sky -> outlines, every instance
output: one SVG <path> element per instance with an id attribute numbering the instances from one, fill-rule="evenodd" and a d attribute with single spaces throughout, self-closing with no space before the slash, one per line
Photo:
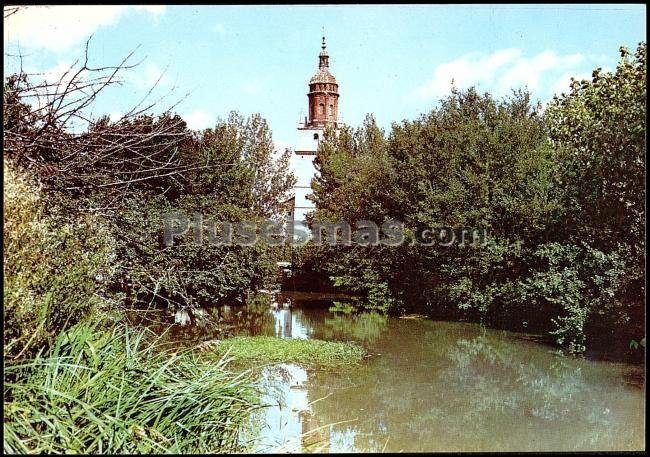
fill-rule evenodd
<path id="1" fill-rule="evenodd" d="M 297 123 L 307 112 L 307 81 L 316 72 L 323 28 L 330 57 L 330 69 L 339 83 L 341 120 L 346 124 L 358 127 L 367 113 L 373 113 L 380 125 L 388 129 L 393 121 L 413 119 L 433 108 L 450 90 L 452 79 L 457 87 L 475 86 L 498 96 L 507 95 L 512 88 L 528 88 L 535 99 L 545 103 L 555 94 L 567 89 L 570 77 L 588 77 L 594 68 L 615 69 L 621 44 L 633 49 L 646 37 L 645 5 L 596 5 L 394 6 L 150 6 L 79 6 L 27 7 L 4 21 L 5 76 L 19 69 L 19 53 L 26 71 L 54 77 L 83 54 L 84 45 L 90 34 L 90 63 L 98 66 L 117 64 L 135 48 L 133 62 L 142 62 L 123 74 L 124 84 L 112 88 L 97 100 L 93 115 L 109 114 L 117 118 L 137 102 L 160 77 L 154 96 L 165 96 L 156 109 L 161 111 L 182 99 L 175 109 L 195 130 L 210 127 L 234 109 L 244 114 L 260 113 L 269 123 L 278 149 L 295 144 Z"/>

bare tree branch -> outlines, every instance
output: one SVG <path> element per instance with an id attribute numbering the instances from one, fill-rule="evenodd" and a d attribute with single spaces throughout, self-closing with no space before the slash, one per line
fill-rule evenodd
<path id="1" fill-rule="evenodd" d="M 185 173 L 207 167 L 202 164 L 182 164 L 178 151 L 179 144 L 189 139 L 190 135 L 183 120 L 169 113 L 188 95 L 179 99 L 157 117 L 146 114 L 153 108 L 160 105 L 166 96 L 150 101 L 151 96 L 165 74 L 160 76 L 140 100 L 117 121 L 112 121 L 105 116 L 97 119 L 92 116 L 92 109 L 97 97 L 109 87 L 122 82 L 118 77 L 122 72 L 134 68 L 142 62 L 131 63 L 137 48 L 126 55 L 117 65 L 93 66 L 89 64 L 89 51 L 92 36 L 86 41 L 83 56 L 72 64 L 54 81 L 38 80 L 38 74 L 23 73 L 21 56 L 21 72 L 6 78 L 4 96 L 4 150 L 6 156 L 23 162 L 28 166 L 40 165 L 43 182 L 56 182 L 58 188 L 69 190 L 99 189 L 108 187 L 121 189 L 124 193 L 136 183 L 159 182 L 162 189 L 169 190 L 169 184 L 163 184 L 164 178 L 175 179 Z"/>
<path id="2" fill-rule="evenodd" d="M 20 6 L 5 6 L 3 7 L 4 19 L 6 19 L 13 15 L 17 13 L 21 8 Z"/>

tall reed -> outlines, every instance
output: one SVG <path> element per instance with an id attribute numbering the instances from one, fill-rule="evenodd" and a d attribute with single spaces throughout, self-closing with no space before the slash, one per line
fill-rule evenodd
<path id="1" fill-rule="evenodd" d="M 161 348 L 146 330 L 136 330 L 123 325 L 104 328 L 98 324 L 79 324 L 60 335 L 46 355 L 40 354 L 30 360 L 5 364 L 4 452 L 9 453 L 145 453 L 189 453 L 222 452 L 238 450 L 238 430 L 250 412 L 260 405 L 251 372 L 232 372 L 227 369 L 228 358 L 209 362 L 188 350 L 175 351 Z"/>

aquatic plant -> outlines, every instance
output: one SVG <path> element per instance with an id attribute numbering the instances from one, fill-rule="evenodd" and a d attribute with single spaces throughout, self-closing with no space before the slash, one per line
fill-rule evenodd
<path id="1" fill-rule="evenodd" d="M 248 337 L 237 337 L 224 340 L 213 346 L 213 354 L 219 357 L 227 356 L 239 362 L 272 363 L 280 362 L 332 367 L 356 364 L 363 359 L 365 352 L 363 348 L 353 343 L 324 341 L 320 340 L 285 339 L 267 336 L 252 336 Z"/>

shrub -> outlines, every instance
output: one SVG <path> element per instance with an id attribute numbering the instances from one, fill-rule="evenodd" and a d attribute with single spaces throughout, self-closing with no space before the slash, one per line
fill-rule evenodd
<path id="1" fill-rule="evenodd" d="M 272 278 L 275 271 L 274 251 L 267 246 L 216 246 L 209 243 L 207 229 L 203 233 L 203 242 L 199 245 L 194 244 L 194 226 L 184 236 L 175 237 L 173 246 L 166 246 L 163 237 L 163 218 L 166 213 L 175 213 L 192 218 L 194 213 L 201 213 L 206 225 L 209 220 L 217 222 L 246 220 L 250 213 L 234 205 L 220 204 L 209 198 L 197 196 L 182 196 L 172 203 L 160 196 L 144 200 L 134 198 L 124 203 L 124 211 L 113 220 L 116 234 L 122 234 L 117 250 L 119 262 L 119 270 L 111 287 L 112 292 L 126 299 L 126 303 L 138 306 L 153 304 L 174 309 L 202 306 L 212 306 L 233 300 L 242 300 L 246 291 L 261 287 Z"/>
<path id="2" fill-rule="evenodd" d="M 47 346 L 59 332 L 77 322 L 102 303 L 97 294 L 110 275 L 111 239 L 100 219 L 96 217 L 76 215 L 64 220 L 56 213 L 45 213 L 47 204 L 38 186 L 4 162 L 4 226 L 3 230 L 4 266 L 4 356 L 18 358 L 33 354 Z"/>

